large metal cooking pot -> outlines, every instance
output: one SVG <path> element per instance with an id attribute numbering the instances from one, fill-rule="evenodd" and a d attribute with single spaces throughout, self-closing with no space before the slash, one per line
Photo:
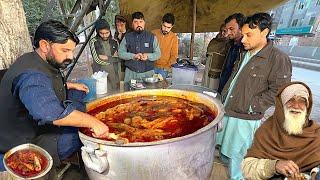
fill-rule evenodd
<path id="1" fill-rule="evenodd" d="M 97 166 L 104 166 L 106 170 L 103 172 L 98 169 L 99 173 L 87 167 L 86 168 L 90 179 L 117 179 L 121 180 L 130 179 L 138 180 L 148 179 L 152 180 L 156 179 L 163 180 L 168 179 L 172 180 L 177 179 L 177 180 L 188 179 L 188 180 L 197 179 L 202 180 L 209 179 L 213 166 L 215 139 L 217 124 L 222 118 L 224 113 L 222 104 L 219 100 L 197 92 L 172 89 L 155 89 L 151 90 L 144 90 L 128 92 L 109 96 L 92 102 L 87 105 L 88 112 L 89 111 L 108 102 L 126 98 L 154 95 L 159 96 L 169 96 L 181 98 L 196 102 L 203 103 L 216 113 L 216 117 L 211 123 L 191 134 L 181 137 L 152 142 L 119 144 L 109 141 L 101 140 L 87 136 L 79 131 L 80 138 L 84 145 L 82 149 L 91 155 L 90 158 L 84 157 L 85 164 L 88 165 L 87 160 L 92 160 L 91 164 L 95 162 Z M 100 158 L 106 156 L 105 160 Z"/>

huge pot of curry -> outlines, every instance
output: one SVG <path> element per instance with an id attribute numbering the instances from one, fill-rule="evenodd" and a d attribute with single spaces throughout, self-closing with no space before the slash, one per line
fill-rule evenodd
<path id="1" fill-rule="evenodd" d="M 106 97 L 92 102 L 87 105 L 87 112 L 95 116 L 104 122 L 109 126 L 111 135 L 109 139 L 101 139 L 93 138 L 90 129 L 80 129 L 79 134 L 80 138 L 84 145 L 82 148 L 82 156 L 90 179 L 117 179 L 121 180 L 128 179 L 148 179 L 152 180 L 157 179 L 161 180 L 168 179 L 173 180 L 190 179 L 209 179 L 212 171 L 214 155 L 215 137 L 218 123 L 222 118 L 224 113 L 222 104 L 219 100 L 204 94 L 196 92 L 172 89 L 156 89 L 152 90 L 146 90 L 127 92 Z"/>

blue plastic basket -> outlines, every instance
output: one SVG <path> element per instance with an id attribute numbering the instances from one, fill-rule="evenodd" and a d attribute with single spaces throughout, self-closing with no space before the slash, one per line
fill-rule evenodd
<path id="1" fill-rule="evenodd" d="M 87 78 L 85 79 L 81 79 L 77 81 L 77 82 L 85 84 L 89 89 L 89 92 L 84 99 L 85 102 L 88 102 L 94 100 L 96 97 L 96 80 L 92 78 Z"/>
<path id="2" fill-rule="evenodd" d="M 5 171 L 5 168 L 3 163 L 3 159 L 4 155 L 2 154 L 0 154 L 0 172 L 3 171 Z"/>

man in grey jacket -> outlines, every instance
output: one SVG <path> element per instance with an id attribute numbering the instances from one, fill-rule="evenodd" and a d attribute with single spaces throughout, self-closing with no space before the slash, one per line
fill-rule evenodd
<path id="1" fill-rule="evenodd" d="M 274 97 L 279 87 L 284 84 L 291 81 L 292 66 L 289 57 L 274 46 L 272 42 L 267 39 L 269 33 L 271 28 L 272 20 L 269 14 L 263 13 L 258 13 L 248 17 L 242 28 L 242 42 L 247 52 L 240 62 L 235 67 L 232 74 L 222 92 L 223 101 L 226 113 L 223 120 L 224 126 L 223 130 L 217 136 L 217 144 L 221 145 L 221 154 L 222 160 L 229 163 L 229 167 L 231 179 L 243 179 L 240 166 L 242 160 L 247 150 L 251 145 L 255 131 L 259 127 L 261 123 L 260 119 L 262 118 L 264 113 L 270 106 L 274 105 Z"/>

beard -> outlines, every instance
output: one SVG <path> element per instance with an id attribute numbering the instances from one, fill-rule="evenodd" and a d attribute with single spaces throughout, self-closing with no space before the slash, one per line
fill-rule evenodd
<path id="1" fill-rule="evenodd" d="M 289 135 L 295 135 L 302 134 L 303 132 L 303 125 L 304 125 L 306 121 L 306 117 L 307 113 L 306 109 L 302 110 L 292 108 L 288 108 L 285 106 L 284 105 L 284 110 L 285 120 L 283 125 L 285 130 L 286 130 Z"/>
<path id="2" fill-rule="evenodd" d="M 61 63 L 59 63 L 51 57 L 47 57 L 46 60 L 48 63 L 49 64 L 55 68 L 58 69 L 66 69 L 68 65 L 69 65 L 74 61 L 71 59 L 66 59 Z"/>
<path id="3" fill-rule="evenodd" d="M 144 29 L 140 26 L 139 26 L 135 28 L 135 32 L 136 32 L 140 34 Z"/>
<path id="4" fill-rule="evenodd" d="M 108 41 L 109 39 L 109 37 L 99 37 L 104 41 Z"/>
<path id="5" fill-rule="evenodd" d="M 169 33 L 170 32 L 161 30 L 162 34 L 165 35 Z"/>

